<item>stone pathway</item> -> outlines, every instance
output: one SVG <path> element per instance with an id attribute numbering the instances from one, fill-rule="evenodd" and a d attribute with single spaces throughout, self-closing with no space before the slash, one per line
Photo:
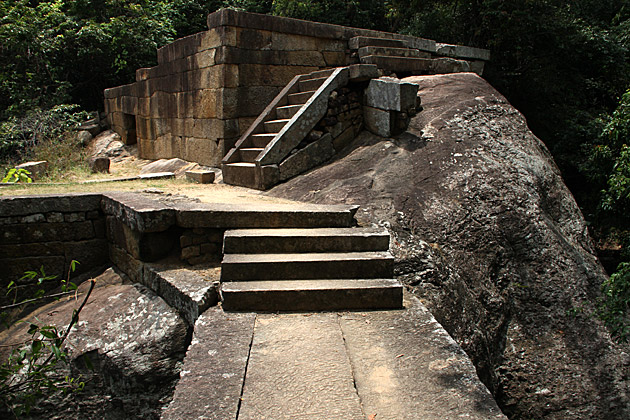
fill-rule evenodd
<path id="1" fill-rule="evenodd" d="M 468 357 L 414 296 L 405 295 L 405 309 L 389 311 L 264 314 L 224 312 L 220 306 L 209 308 L 197 321 L 193 338 L 173 400 L 163 413 L 162 420 L 187 419 L 248 420 L 358 420 L 362 419 L 391 420 L 505 419 L 485 386 L 480 382 Z"/>

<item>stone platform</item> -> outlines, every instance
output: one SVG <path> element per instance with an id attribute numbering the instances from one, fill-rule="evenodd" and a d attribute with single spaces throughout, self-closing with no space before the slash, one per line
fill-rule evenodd
<path id="1" fill-rule="evenodd" d="M 192 343 L 185 360 L 181 378 L 172 401 L 162 415 L 162 420 L 189 419 L 244 420 L 308 420 L 312 419 L 345 420 L 365 419 L 394 420 L 505 419 L 486 387 L 480 382 L 468 357 L 415 297 L 406 295 L 404 309 L 389 311 L 272 314 L 226 313 L 219 307 L 210 308 L 197 321 Z"/>

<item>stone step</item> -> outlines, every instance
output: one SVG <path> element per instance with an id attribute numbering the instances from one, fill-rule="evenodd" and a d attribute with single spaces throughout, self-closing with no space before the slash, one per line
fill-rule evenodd
<path id="1" fill-rule="evenodd" d="M 329 77 L 333 73 L 335 69 L 329 69 L 327 70 L 319 70 L 308 74 L 305 80 L 308 79 L 325 78 Z"/>
<path id="2" fill-rule="evenodd" d="M 265 148 L 240 148 L 239 151 L 241 158 L 242 162 L 255 162 L 257 158 L 264 149 Z"/>
<path id="3" fill-rule="evenodd" d="M 277 130 L 276 132 L 260 133 L 251 135 L 250 140 L 251 146 L 257 148 L 262 148 L 266 147 L 273 138 L 277 135 Z"/>
<path id="4" fill-rule="evenodd" d="M 302 105 L 306 103 L 312 96 L 315 92 L 314 89 L 313 91 L 299 92 L 300 93 L 289 94 L 288 97 L 289 104 L 294 105 Z"/>
<path id="5" fill-rule="evenodd" d="M 322 253 L 262 254 L 225 254 L 222 263 L 221 280 L 225 282 L 234 281 L 320 279 L 332 279 L 391 278 L 393 274 L 393 256 L 388 252 L 380 251 L 376 252 Z"/>
<path id="6" fill-rule="evenodd" d="M 265 131 L 268 133 L 276 133 L 280 132 L 285 125 L 291 120 L 289 119 L 279 119 L 277 120 L 273 120 L 264 122 Z"/>
<path id="7" fill-rule="evenodd" d="M 312 229 L 246 229 L 226 231 L 224 235 L 224 254 L 299 253 L 332 252 L 388 251 L 389 246 L 389 234 L 386 229 L 380 228 L 316 228 Z"/>
<path id="8" fill-rule="evenodd" d="M 358 206 L 344 205 L 324 205 L 300 203 L 271 203 L 260 202 L 256 203 L 195 203 L 180 209 L 176 216 L 176 224 L 183 228 L 210 228 L 249 229 L 286 227 L 291 228 L 348 227 L 355 225 L 354 219 Z M 232 168 L 245 168 L 255 175 L 258 168 L 254 164 L 241 162 L 233 164 Z"/>
<path id="9" fill-rule="evenodd" d="M 415 49 L 407 48 L 380 47 L 372 46 L 368 46 L 359 48 L 358 53 L 359 57 L 363 57 L 373 55 L 384 56 L 405 57 L 428 58 L 432 57 L 431 53 L 426 52 Z"/>
<path id="10" fill-rule="evenodd" d="M 289 119 L 291 118 L 301 109 L 302 105 L 287 105 L 289 106 L 285 106 L 277 107 L 276 109 L 277 115 L 282 119 Z"/>
<path id="11" fill-rule="evenodd" d="M 357 36 L 349 39 L 348 44 L 350 49 L 355 50 L 364 47 L 371 46 L 382 47 L 403 48 L 407 47 L 406 43 L 402 40 L 383 38 L 375 38 L 371 37 Z"/>
<path id="12" fill-rule="evenodd" d="M 254 163 L 240 162 L 223 164 L 223 182 L 226 184 L 254 188 L 256 187 L 256 171 L 255 173 L 256 166 Z"/>
<path id="13" fill-rule="evenodd" d="M 410 57 L 396 57 L 372 55 L 360 58 L 362 64 L 376 64 L 378 68 L 390 71 L 410 73 L 418 75 L 435 74 L 442 74 L 463 72 L 467 72 L 471 71 L 470 64 L 468 61 L 445 58 L 440 58 L 430 59 Z"/>
<path id="14" fill-rule="evenodd" d="M 327 77 L 322 77 L 320 78 L 316 78 L 304 80 L 299 82 L 299 88 L 300 92 L 316 91 L 327 79 Z"/>
<path id="15" fill-rule="evenodd" d="M 223 310 L 248 311 L 316 311 L 349 310 L 394 309 L 402 307 L 403 287 L 396 279 L 330 279 L 328 280 L 301 280 L 230 282 L 223 283 L 221 289 Z"/>

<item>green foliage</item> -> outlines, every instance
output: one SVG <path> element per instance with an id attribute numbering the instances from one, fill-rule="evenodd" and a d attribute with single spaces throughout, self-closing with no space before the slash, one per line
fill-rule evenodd
<path id="1" fill-rule="evenodd" d="M 0 367 L 0 402 L 17 417 L 27 415 L 42 399 L 57 393 L 81 392 L 85 384 L 77 379 L 64 375 L 60 376 L 58 371 L 61 364 L 68 364 L 68 356 L 64 349 L 64 344 L 72 328 L 79 321 L 79 315 L 94 287 L 93 281 L 79 308 L 74 311 L 68 327 L 63 331 L 52 325 L 43 325 L 37 319 L 29 324 L 28 331 L 29 339 L 14 348 L 8 358 Z M 7 286 L 7 294 L 13 294 L 13 304 L 3 308 L 3 320 L 7 322 L 7 327 L 13 324 L 16 320 L 7 320 L 7 309 L 32 303 L 46 297 L 43 289 L 39 289 L 32 297 L 18 302 L 18 291 L 19 287 L 14 281 Z M 27 271 L 20 280 L 36 280 L 38 286 L 57 277 L 47 276 L 42 266 L 39 271 Z M 77 285 L 70 281 L 70 274 L 75 270 L 77 262 L 72 260 L 67 278 L 61 282 L 62 292 L 69 293 L 77 289 Z"/>
<path id="2" fill-rule="evenodd" d="M 630 263 L 622 263 L 618 268 L 602 286 L 603 297 L 600 307 L 600 317 L 604 321 L 611 331 L 611 333 L 617 340 L 626 342 L 630 336 Z"/>
<path id="3" fill-rule="evenodd" d="M 328 23 L 373 29 L 386 29 L 384 17 L 387 9 L 385 3 L 372 0 L 351 0 L 347 1 L 337 0 L 274 0 L 271 9 L 271 13 L 275 15 Z"/>
<path id="4" fill-rule="evenodd" d="M 32 174 L 28 170 L 21 168 L 13 168 L 8 170 L 6 175 L 0 182 L 5 183 L 19 183 L 21 182 L 30 183 L 34 182 L 30 176 Z"/>
<path id="5" fill-rule="evenodd" d="M 76 164 L 82 159 L 81 153 L 76 153 L 77 147 L 73 131 L 79 124 L 87 119 L 88 115 L 85 111 L 79 110 L 77 105 L 59 105 L 47 110 L 37 109 L 30 110 L 23 117 L 12 117 L 0 124 L 0 160 L 12 160 L 17 161 L 27 159 L 45 160 L 49 162 L 49 171 L 63 171 Z"/>
<path id="6" fill-rule="evenodd" d="M 46 108 L 73 100 L 91 109 L 101 106 L 102 89 L 134 81 L 135 69 L 156 63 L 156 48 L 174 40 L 174 17 L 178 15 L 171 2 L 142 0 L 131 1 L 113 0 L 59 0 L 49 1 L 1 0 L 0 5 L 0 113 L 0 118 L 22 115 L 25 111 L 35 108 Z"/>

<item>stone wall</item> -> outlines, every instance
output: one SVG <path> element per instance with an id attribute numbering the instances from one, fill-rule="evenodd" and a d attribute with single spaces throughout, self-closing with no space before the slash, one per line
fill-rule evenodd
<path id="1" fill-rule="evenodd" d="M 59 286 L 59 279 L 66 278 L 71 260 L 77 260 L 80 264 L 76 266 L 76 275 L 105 265 L 108 261 L 107 242 L 105 238 L 105 223 L 104 216 L 100 208 L 101 196 L 97 194 L 71 194 L 62 196 L 13 197 L 0 199 L 0 287 L 4 290 L 10 281 L 15 281 L 26 289 L 33 289 L 36 280 L 20 280 L 25 271 L 39 271 L 42 266 L 46 274 L 58 276 L 58 280 L 45 283 L 43 288 L 47 291 Z M 11 299 L 0 293 L 0 302 L 6 302 Z M 28 297 L 28 290 L 23 296 Z"/>
<path id="2" fill-rule="evenodd" d="M 405 40 L 413 47 L 433 54 L 457 57 L 461 48 L 457 46 L 439 47 L 434 41 L 401 35 L 223 9 L 208 16 L 208 31 L 186 37 L 158 49 L 158 66 L 137 70 L 135 83 L 105 90 L 105 106 L 111 126 L 127 144 L 138 142 L 140 157 L 153 159 L 177 157 L 211 166 L 219 166 L 225 155 L 265 107 L 295 75 L 308 73 L 316 70 L 344 66 L 358 62 L 358 57 L 348 48 L 348 39 L 357 36 L 388 38 Z M 466 54 L 471 55 L 470 51 L 462 50 Z"/>

